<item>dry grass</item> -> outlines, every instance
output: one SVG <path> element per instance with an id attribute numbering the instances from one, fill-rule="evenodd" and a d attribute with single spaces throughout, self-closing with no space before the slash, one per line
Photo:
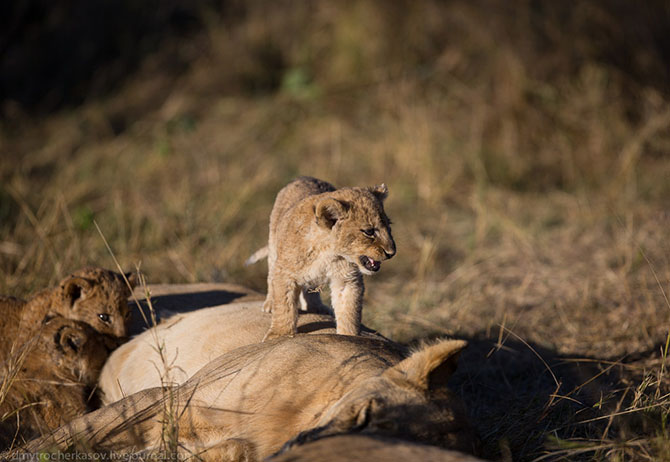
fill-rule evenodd
<path id="1" fill-rule="evenodd" d="M 275 193 L 299 173 L 321 177 L 339 185 L 389 184 L 387 211 L 392 220 L 399 253 L 376 278 L 368 278 L 364 321 L 396 340 L 411 341 L 445 333 L 472 340 L 455 384 L 467 401 L 489 457 L 518 460 L 670 460 L 667 417 L 670 406 L 666 358 L 670 307 L 670 209 L 670 110 L 667 90 L 650 77 L 659 58 L 647 47 L 648 67 L 605 59 L 609 47 L 595 35 L 616 29 L 616 12 L 608 13 L 608 3 L 574 2 L 573 8 L 549 7 L 538 10 L 525 2 L 512 11 L 502 2 L 417 2 L 381 11 L 376 1 L 336 4 L 324 2 L 288 9 L 268 10 L 252 2 L 243 19 L 226 23 L 207 10 L 202 13 L 208 25 L 201 37 L 182 45 L 192 56 L 188 70 L 175 76 L 161 71 L 165 56 L 155 55 L 113 95 L 38 120 L 21 116 L 4 123 L 0 140 L 5 161 L 0 164 L 0 292 L 19 296 L 56 281 L 66 272 L 89 263 L 114 267 L 92 220 L 96 220 L 125 270 L 138 264 L 151 282 L 233 281 L 264 290 L 265 265 L 244 267 L 243 261 L 267 240 L 267 223 Z M 642 8 L 632 20 L 667 18 L 668 12 Z M 623 49 L 620 59 L 633 58 L 635 49 Z M 276 53 L 280 67 L 266 65 Z M 626 42 L 614 34 L 611 47 Z"/>

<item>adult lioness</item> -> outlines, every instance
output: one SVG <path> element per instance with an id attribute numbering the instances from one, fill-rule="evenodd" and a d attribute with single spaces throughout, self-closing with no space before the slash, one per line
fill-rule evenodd
<path id="1" fill-rule="evenodd" d="M 236 348 L 261 341 L 269 328 L 271 315 L 261 311 L 262 300 L 226 304 L 175 315 L 117 348 L 107 361 L 100 375 L 99 388 L 103 404 L 107 404 L 144 389 L 166 385 L 181 384 L 215 358 Z M 335 333 L 334 319 L 330 315 L 311 313 L 301 313 L 298 322 L 298 333 Z M 363 326 L 361 335 L 386 340 L 385 338 Z M 192 286 L 182 285 L 187 290 Z"/>
<path id="2" fill-rule="evenodd" d="M 470 450 L 473 439 L 460 401 L 446 389 L 445 383 L 455 368 L 458 354 L 466 346 L 464 341 L 448 340 L 423 348 L 406 358 L 386 342 L 360 337 L 332 335 L 302 335 L 258 343 L 237 349 L 212 361 L 184 384 L 166 391 L 159 388 L 145 390 L 73 421 L 50 436 L 27 445 L 26 451 L 35 453 L 57 448 L 64 450 L 77 442 L 86 448 L 123 454 L 161 450 L 165 435 L 173 435 L 171 448 L 182 456 L 197 456 L 203 460 L 234 461 L 263 459 L 278 450 L 290 438 L 324 437 L 353 431 L 413 439 L 449 448 Z"/>
<path id="3" fill-rule="evenodd" d="M 355 187 L 337 189 L 329 183 L 310 177 L 301 177 L 288 184 L 278 193 L 270 218 L 268 249 L 268 293 L 263 310 L 273 313 L 271 326 L 265 339 L 295 334 L 300 292 L 306 297 L 308 305 L 321 304 L 318 295 L 310 292 L 329 282 L 334 313 L 336 318 L 338 335 L 359 335 L 364 287 L 362 275 L 375 273 L 379 270 L 382 261 L 393 257 L 397 251 L 391 234 L 390 221 L 384 212 L 383 203 L 389 191 L 385 185 L 366 188 Z"/>

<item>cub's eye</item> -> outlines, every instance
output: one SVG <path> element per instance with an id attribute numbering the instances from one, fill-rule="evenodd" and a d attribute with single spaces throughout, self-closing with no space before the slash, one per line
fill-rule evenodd
<path id="1" fill-rule="evenodd" d="M 104 323 L 109 324 L 111 320 L 110 316 L 109 315 L 105 313 L 100 313 L 102 314 L 98 314 L 99 319 Z"/>
<path id="2" fill-rule="evenodd" d="M 366 229 L 362 229 L 361 231 L 368 237 L 372 237 L 375 235 L 375 231 L 377 231 L 373 228 L 368 228 Z"/>

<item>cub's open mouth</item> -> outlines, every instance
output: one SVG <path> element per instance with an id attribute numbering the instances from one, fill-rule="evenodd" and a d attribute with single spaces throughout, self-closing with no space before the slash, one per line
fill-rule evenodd
<path id="1" fill-rule="evenodd" d="M 363 267 L 370 271 L 375 272 L 376 272 L 380 269 L 381 263 L 380 261 L 376 261 L 373 259 L 369 257 L 365 256 L 360 256 L 359 259 Z"/>

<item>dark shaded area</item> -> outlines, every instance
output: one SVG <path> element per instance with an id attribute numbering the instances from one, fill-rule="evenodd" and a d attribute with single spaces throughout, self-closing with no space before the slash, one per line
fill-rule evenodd
<path id="1" fill-rule="evenodd" d="M 247 293 L 224 291 L 226 290 L 214 290 L 210 291 L 183 293 L 152 296 L 151 301 L 157 317 L 157 323 L 174 314 L 191 312 L 199 309 L 226 304 L 248 295 Z M 129 302 L 133 316 L 129 332 L 131 336 L 139 334 L 146 329 L 146 325 L 141 315 L 135 302 Z M 149 311 L 149 307 L 146 300 L 139 300 L 142 312 L 148 315 Z"/>
<path id="2" fill-rule="evenodd" d="M 211 0 L 153 0 L 138 2 L 127 0 L 71 0 L 60 2 L 44 0 L 18 0 L 0 3 L 0 101 L 12 100 L 32 112 L 48 112 L 64 106 L 77 105 L 86 99 L 102 96 L 115 89 L 136 69 L 147 54 L 155 52 L 162 47 L 175 48 L 166 41 L 185 39 L 204 27 L 198 12 L 217 3 Z M 172 73 L 181 71 L 187 63 L 173 54 L 174 59 L 164 61 L 170 66 L 164 70 Z"/>
<path id="3" fill-rule="evenodd" d="M 211 291 L 173 294 L 153 296 L 151 300 L 155 309 L 160 310 L 177 310 L 180 312 L 189 312 L 208 307 L 216 306 L 229 303 L 248 294 L 232 292 L 221 290 L 213 290 Z M 141 299 L 140 304 L 143 309 L 148 309 L 147 301 Z M 135 309 L 137 305 L 133 301 L 131 303 Z"/>
<path id="4" fill-rule="evenodd" d="M 231 303 L 250 296 L 249 293 L 222 290 L 198 291 L 151 296 L 151 300 L 156 313 L 158 323 L 175 314 L 192 312 L 197 310 Z M 134 336 L 146 330 L 146 326 L 134 301 L 129 301 L 133 318 L 129 331 L 129 335 Z M 334 320 L 330 322 L 323 321 L 307 323 L 299 327 L 299 332 L 305 334 L 324 329 L 335 328 Z M 138 300 L 142 310 L 145 314 L 149 314 L 149 307 L 146 300 Z M 363 332 L 381 334 L 362 325 Z"/>
<path id="5" fill-rule="evenodd" d="M 229 70 L 240 89 L 252 92 L 277 90 L 286 69 L 300 69 L 302 78 L 327 79 L 328 75 L 319 75 L 325 63 L 337 58 L 337 44 L 315 49 L 313 43 L 323 41 L 333 18 L 315 14 L 322 4 L 298 5 L 287 1 L 272 2 L 221 0 L 150 0 L 141 2 L 102 0 L 70 0 L 63 2 L 50 2 L 46 0 L 19 0 L 0 4 L 0 103 L 18 104 L 22 111 L 35 114 L 46 113 L 110 93 L 134 73 L 147 56 L 160 54 L 160 71 L 166 75 L 181 75 L 195 57 L 192 53 L 181 53 L 179 45 L 201 35 L 209 45 L 208 32 L 220 27 L 229 32 L 232 56 L 245 65 L 231 64 Z M 369 39 L 379 43 L 377 59 L 362 61 L 356 67 L 357 79 L 365 81 L 366 73 L 380 65 L 397 70 L 429 72 L 445 49 L 457 42 L 468 48 L 471 38 L 487 34 L 491 36 L 490 46 L 506 45 L 514 47 L 537 78 L 553 80 L 576 73 L 585 62 L 597 61 L 618 70 L 633 82 L 667 92 L 670 79 L 670 4 L 661 0 L 651 0 L 641 3 L 622 0 L 553 2 L 541 0 L 510 3 L 498 0 L 436 2 L 425 0 L 419 2 L 364 2 L 371 10 L 376 10 L 385 26 Z M 266 29 L 236 36 L 235 29 L 257 17 L 263 17 Z M 433 26 L 417 23 L 415 12 L 426 8 L 434 9 L 437 19 Z M 460 23 L 458 16 L 451 18 L 450 12 L 461 10 L 478 11 L 478 24 Z M 339 5 L 333 14 L 349 14 L 355 23 L 356 1 Z M 469 57 L 469 65 L 476 71 L 479 52 Z M 231 83 L 229 76 L 221 76 L 223 87 Z"/>
<path id="6" fill-rule="evenodd" d="M 537 345 L 507 339 L 502 346 L 492 340 L 477 336 L 468 340 L 469 345 L 460 357 L 458 369 L 450 382 L 450 387 L 461 395 L 466 405 L 470 419 L 476 428 L 483 443 L 483 455 L 494 460 L 506 460 L 514 453 L 514 460 L 533 460 L 550 450 L 557 451 L 547 460 L 561 460 L 560 449 L 573 450 L 589 446 L 589 441 L 623 441 L 635 434 L 660 431 L 652 413 L 638 412 L 612 420 L 608 416 L 631 403 L 633 396 L 622 385 L 630 375 L 627 365 L 632 363 L 631 358 L 594 358 L 581 355 L 561 355 Z M 568 460 L 590 460 L 597 450 L 587 451 L 580 454 L 568 454 Z"/>
<path id="7" fill-rule="evenodd" d="M 592 59 L 617 69 L 639 84 L 652 86 L 667 91 L 670 74 L 670 3 L 663 1 L 653 1 L 639 3 L 622 0 L 604 0 L 592 2 L 579 0 L 557 2 L 534 0 L 526 3 L 530 12 L 528 19 L 538 57 L 546 56 L 549 63 L 559 64 L 553 71 L 569 74 L 578 71 L 580 66 Z M 544 64 L 539 60 L 538 64 L 541 68 Z M 521 36 L 524 31 L 517 31 Z"/>

